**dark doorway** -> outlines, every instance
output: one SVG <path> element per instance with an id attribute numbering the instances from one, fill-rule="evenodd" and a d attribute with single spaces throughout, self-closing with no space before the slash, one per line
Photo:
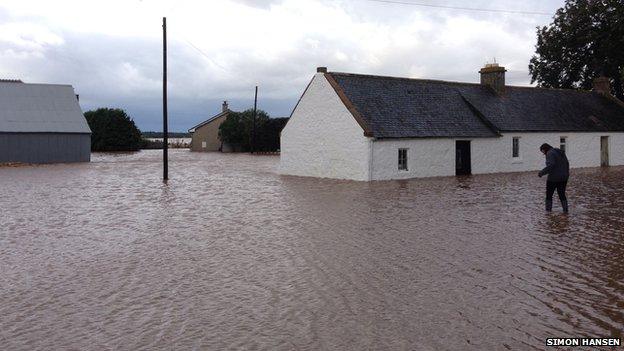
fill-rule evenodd
<path id="1" fill-rule="evenodd" d="M 608 136 L 601 136 L 601 166 L 605 167 L 610 165 L 609 164 L 609 145 L 608 140 L 609 142 Z"/>
<path id="2" fill-rule="evenodd" d="M 470 141 L 465 141 L 457 140 L 456 143 L 456 175 L 466 175 L 471 174 L 471 162 Z"/>

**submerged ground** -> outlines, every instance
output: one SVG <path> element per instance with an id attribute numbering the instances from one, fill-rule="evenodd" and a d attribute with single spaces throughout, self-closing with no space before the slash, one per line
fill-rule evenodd
<path id="1" fill-rule="evenodd" d="M 0 345 L 7 350 L 78 349 L 82 350 L 201 349 L 317 350 L 322 349 L 511 350 L 544 349 L 546 337 L 621 336 L 624 329 L 624 168 L 574 170 L 569 186 L 571 215 L 545 214 L 542 210 L 544 180 L 530 173 L 367 183 L 287 177 L 277 175 L 278 157 L 171 151 L 170 182 L 162 185 L 159 150 L 128 154 L 94 154 L 91 163 L 0 168 Z"/>

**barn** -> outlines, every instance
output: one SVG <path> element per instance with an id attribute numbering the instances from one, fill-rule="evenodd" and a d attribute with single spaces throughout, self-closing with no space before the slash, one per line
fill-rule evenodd
<path id="1" fill-rule="evenodd" d="M 294 109 L 288 122 L 281 134 L 280 170 L 282 174 L 291 175 L 359 180 L 363 181 L 539 170 L 544 167 L 544 158 L 538 147 L 544 142 L 565 150 L 572 167 L 594 167 L 624 164 L 624 103 L 610 95 L 609 80 L 603 77 L 595 78 L 593 91 L 507 86 L 505 82 L 505 68 L 496 64 L 488 64 L 479 71 L 481 83 L 469 83 L 333 72 L 328 72 L 325 67 L 319 67 Z"/>
<path id="2" fill-rule="evenodd" d="M 44 84 L 29 84 L 16 80 L 0 80 L 0 163 L 50 163 L 73 162 L 90 162 L 91 132 L 79 105 L 77 96 L 72 86 L 68 85 Z"/>

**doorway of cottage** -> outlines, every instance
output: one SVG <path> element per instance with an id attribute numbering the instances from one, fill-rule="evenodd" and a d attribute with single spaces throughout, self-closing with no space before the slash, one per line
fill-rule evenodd
<path id="1" fill-rule="evenodd" d="M 467 175 L 471 174 L 471 158 L 470 141 L 462 140 L 456 140 L 456 175 Z"/>
<path id="2" fill-rule="evenodd" d="M 601 167 L 605 167 L 609 166 L 609 137 L 607 136 L 601 136 L 600 142 L 601 160 Z"/>

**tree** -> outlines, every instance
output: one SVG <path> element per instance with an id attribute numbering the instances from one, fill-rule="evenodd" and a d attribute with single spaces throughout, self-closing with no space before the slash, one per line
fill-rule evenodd
<path id="1" fill-rule="evenodd" d="M 91 151 L 138 151 L 142 144 L 142 140 L 141 133 L 131 118 L 121 109 L 105 108 L 100 108 L 94 111 L 87 111 L 84 115 L 92 132 L 91 139 Z"/>
<path id="2" fill-rule="evenodd" d="M 280 133 L 288 121 L 288 118 L 271 118 L 263 123 L 258 129 L 257 134 L 257 139 L 256 150 L 261 151 L 270 151 L 268 152 L 276 151 L 280 149 Z"/>
<path id="3" fill-rule="evenodd" d="M 219 126 L 219 136 L 222 141 L 238 147 L 243 151 L 249 151 L 251 147 L 251 141 L 253 129 L 253 109 L 249 109 L 242 112 L 236 112 L 230 111 L 225 121 Z M 269 116 L 265 111 L 257 110 L 256 123 L 256 131 L 265 121 L 269 120 Z"/>
<path id="4" fill-rule="evenodd" d="M 529 70 L 532 76 L 531 82 L 537 82 L 538 86 L 560 88 L 591 89 L 593 78 L 604 75 L 610 79 L 613 94 L 620 99 L 624 99 L 624 0 L 566 0 L 565 6 L 557 11 L 551 24 L 537 29 L 537 37 L 536 54 L 530 59 Z"/>

